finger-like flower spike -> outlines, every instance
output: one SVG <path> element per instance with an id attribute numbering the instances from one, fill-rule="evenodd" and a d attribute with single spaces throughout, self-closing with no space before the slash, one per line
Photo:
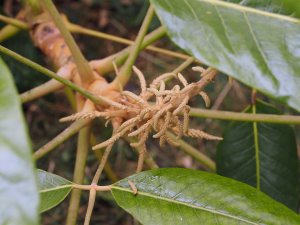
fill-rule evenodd
<path id="1" fill-rule="evenodd" d="M 167 131 L 169 124 L 170 124 L 171 116 L 172 115 L 171 112 L 167 112 L 166 117 L 165 115 L 165 120 L 163 124 L 160 128 L 160 130 L 157 134 L 153 135 L 153 138 L 159 138 L 164 135 Z"/>
<path id="2" fill-rule="evenodd" d="M 138 77 L 140 82 L 141 91 L 141 95 L 143 95 L 146 91 L 146 82 L 145 78 L 143 74 L 137 67 L 133 66 L 133 70 Z"/>
<path id="3" fill-rule="evenodd" d="M 115 129 L 111 138 L 93 147 L 93 150 L 113 145 L 116 141 L 122 137 L 137 137 L 139 141 L 129 144 L 133 147 L 139 149 L 139 163 L 137 171 L 141 171 L 146 150 L 146 142 L 149 137 L 158 138 L 161 147 L 167 143 L 174 146 L 179 146 L 180 140 L 177 140 L 184 136 L 199 138 L 203 138 L 209 140 L 222 140 L 222 138 L 189 127 L 189 112 L 190 108 L 188 105 L 189 100 L 199 94 L 204 100 L 207 107 L 210 105 L 210 99 L 203 89 L 216 75 L 215 71 L 208 69 L 206 70 L 201 67 L 194 67 L 193 70 L 199 72 L 204 75 L 198 82 L 189 83 L 181 73 L 166 73 L 158 76 L 147 89 L 145 78 L 142 72 L 137 68 L 133 66 L 133 70 L 138 77 L 141 88 L 141 93 L 137 95 L 129 91 L 124 91 L 120 92 L 120 99 L 107 100 L 109 106 L 101 111 L 94 111 L 75 114 L 61 119 L 62 122 L 88 118 L 93 119 L 100 116 L 108 121 L 119 121 L 118 127 Z M 179 84 L 175 85 L 169 89 L 166 86 L 166 81 L 173 78 L 177 78 Z M 172 132 L 176 134 L 177 138 L 171 138 L 167 132 Z M 114 65 L 117 75 L 118 71 L 115 64 Z"/>
<path id="4" fill-rule="evenodd" d="M 206 92 L 202 91 L 200 91 L 199 94 L 203 99 L 205 103 L 205 105 L 207 108 L 210 107 L 211 103 L 210 99 Z"/>
<path id="5" fill-rule="evenodd" d="M 145 105 L 146 103 L 146 101 L 139 96 L 138 96 L 135 94 L 129 91 L 123 91 L 122 94 L 130 98 L 136 102 L 142 105 Z"/>
<path id="6" fill-rule="evenodd" d="M 139 140 L 139 141 L 135 143 L 131 143 L 130 146 L 134 147 L 138 147 L 144 144 L 145 144 L 146 141 L 148 137 L 150 130 L 149 128 L 148 130 L 147 130 L 143 133 L 140 135 Z"/>
<path id="7" fill-rule="evenodd" d="M 128 180 L 128 183 L 134 195 L 136 195 L 138 192 L 138 190 L 135 185 L 131 180 Z"/>
<path id="8" fill-rule="evenodd" d="M 167 73 L 163 74 L 154 79 L 152 83 L 150 84 L 150 88 L 156 88 L 160 85 L 160 81 L 164 81 L 171 78 L 176 78 L 176 74 L 174 73 Z"/>
<path id="9" fill-rule="evenodd" d="M 173 115 L 176 115 L 180 113 L 186 105 L 187 104 L 189 100 L 189 96 L 188 96 L 184 97 L 184 98 L 177 108 L 173 111 Z"/>
<path id="10" fill-rule="evenodd" d="M 166 139 L 166 135 L 162 135 L 159 140 L 159 143 L 160 147 L 164 147 L 165 145 Z"/>
<path id="11" fill-rule="evenodd" d="M 203 131 L 195 129 L 189 129 L 188 132 L 188 136 L 196 138 L 202 138 L 208 140 L 216 140 L 220 141 L 223 140 L 223 138 L 221 137 L 216 136 L 212 135 L 211 135 Z"/>
<path id="12" fill-rule="evenodd" d="M 205 72 L 207 70 L 202 67 L 198 66 L 195 67 L 192 67 L 192 70 L 198 72 L 202 73 L 201 74 Z"/>
<path id="13" fill-rule="evenodd" d="M 186 135 L 187 135 L 187 134 L 189 127 L 189 114 L 190 108 L 189 106 L 185 106 L 183 113 L 183 119 L 184 117 L 183 122 L 183 134 Z"/>
<path id="14" fill-rule="evenodd" d="M 105 123 L 105 127 L 107 128 L 109 123 L 112 122 L 108 119 Z"/>
<path id="15" fill-rule="evenodd" d="M 120 131 L 124 129 L 130 125 L 134 124 L 141 119 L 137 116 L 135 117 L 134 117 L 130 119 L 129 119 L 123 123 L 121 125 L 118 129 L 118 131 Z"/>
<path id="16" fill-rule="evenodd" d="M 144 131 L 149 127 L 151 126 L 152 120 L 152 119 L 150 120 L 146 123 L 141 126 L 136 130 L 128 134 L 129 137 L 132 137 L 137 135 Z"/>
<path id="17" fill-rule="evenodd" d="M 178 73 L 177 76 L 179 80 L 180 80 L 184 87 L 185 87 L 189 84 L 188 83 L 187 81 L 181 73 Z"/>
<path id="18" fill-rule="evenodd" d="M 108 112 L 91 111 L 89 112 L 82 112 L 76 113 L 66 117 L 64 117 L 59 120 L 59 122 L 66 122 L 73 121 L 81 119 L 93 119 L 97 117 L 106 117 L 110 115 L 112 113 Z"/>

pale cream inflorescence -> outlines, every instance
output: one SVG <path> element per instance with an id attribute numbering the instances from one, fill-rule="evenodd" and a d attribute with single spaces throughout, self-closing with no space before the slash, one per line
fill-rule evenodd
<path id="1" fill-rule="evenodd" d="M 189 128 L 189 114 L 190 108 L 188 104 L 189 100 L 196 95 L 200 95 L 208 108 L 210 104 L 210 99 L 203 89 L 211 80 L 215 76 L 214 71 L 210 69 L 206 70 L 201 67 L 193 67 L 193 70 L 201 73 L 201 79 L 197 82 L 189 84 L 182 74 L 166 73 L 154 79 L 148 88 L 143 74 L 139 69 L 134 66 L 133 70 L 138 77 L 140 82 L 141 91 L 138 96 L 132 92 L 126 91 L 121 92 L 123 97 L 120 101 L 123 107 L 118 107 L 114 106 L 109 108 L 104 111 L 97 111 L 78 113 L 72 115 L 61 119 L 62 122 L 81 119 L 101 117 L 109 121 L 112 121 L 117 118 L 124 122 L 115 130 L 111 138 L 93 147 L 94 150 L 106 147 L 111 145 L 122 137 L 137 137 L 138 142 L 131 143 L 131 146 L 136 148 L 141 147 L 145 152 L 146 148 L 145 143 L 151 133 L 153 138 L 159 138 L 159 144 L 163 147 L 166 142 L 177 147 L 178 145 L 177 141 L 168 137 L 168 132 L 172 132 L 176 134 L 178 138 L 185 136 L 196 138 L 201 138 L 209 140 L 222 140 L 222 138 L 207 133 L 203 131 Z M 171 90 L 166 89 L 166 81 L 172 78 L 177 78 L 181 85 L 175 85 Z M 149 101 L 154 97 L 156 101 Z"/>

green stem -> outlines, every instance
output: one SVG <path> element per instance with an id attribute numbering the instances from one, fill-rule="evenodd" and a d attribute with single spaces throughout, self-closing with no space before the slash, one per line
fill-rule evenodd
<path id="1" fill-rule="evenodd" d="M 12 25 L 17 28 L 26 30 L 28 29 L 28 25 L 24 22 L 18 19 L 16 19 L 2 15 L 0 13 L 0 21 L 1 21 L 8 24 Z"/>
<path id="2" fill-rule="evenodd" d="M 93 189 L 97 191 L 111 191 L 111 186 L 109 185 L 105 186 L 91 185 L 86 185 L 74 184 L 70 184 L 72 185 L 68 185 L 71 186 L 73 188 L 84 190 L 89 190 Z M 66 186 L 68 186 L 67 184 Z"/>
<path id="3" fill-rule="evenodd" d="M 128 39 L 113 35 L 86 28 L 79 25 L 68 22 L 67 25 L 68 29 L 73 33 L 83 34 L 86 35 L 104 39 L 109 40 L 115 42 L 121 43 L 126 45 L 130 45 L 134 43 L 135 42 Z M 1 21 L 1 16 L 0 19 Z"/>
<path id="4" fill-rule="evenodd" d="M 97 185 L 106 163 L 107 163 L 109 155 L 113 146 L 114 145 L 111 145 L 107 146 L 103 155 L 100 163 L 95 174 L 91 185 Z M 91 190 L 90 192 L 88 204 L 87 210 L 85 218 L 84 225 L 89 225 L 94 206 L 96 196 L 96 192 L 95 190 Z"/>
<path id="5" fill-rule="evenodd" d="M 22 10 L 15 16 L 19 19 L 16 19 L 4 16 L 5 15 L 0 15 L 0 21 L 2 21 L 9 24 L 2 28 L 0 32 L 0 42 L 2 42 L 7 39 L 17 34 L 21 29 L 25 29 L 28 27 L 27 24 L 20 20 L 20 18 L 24 18 L 25 14 Z"/>
<path id="6" fill-rule="evenodd" d="M 213 110 L 201 109 L 195 108 L 191 108 L 190 115 L 191 116 L 196 117 L 207 118 L 223 120 L 239 121 L 250 122 L 261 122 L 268 123 L 287 124 L 300 124 L 300 116 L 285 115 L 263 114 L 255 114 L 236 112 L 225 111 Z"/>
<path id="7" fill-rule="evenodd" d="M 142 45 L 141 43 L 140 50 L 146 49 L 145 48 L 150 45 L 154 42 L 160 39 L 166 35 L 166 29 L 162 26 L 158 28 L 153 31 L 147 35 L 145 37 L 143 40 Z"/>
<path id="8" fill-rule="evenodd" d="M 194 62 L 194 58 L 192 57 L 187 58 L 182 64 L 180 64 L 176 69 L 175 68 L 172 72 L 176 74 L 179 73 L 185 69 L 191 64 Z"/>
<path id="9" fill-rule="evenodd" d="M 154 169 L 159 168 L 159 167 L 152 156 L 151 155 L 148 151 L 145 153 L 145 160 L 144 160 L 146 164 L 150 169 Z"/>
<path id="10" fill-rule="evenodd" d="M 133 66 L 138 55 L 141 47 L 142 46 L 142 42 L 145 36 L 151 22 L 154 15 L 154 10 L 152 6 L 150 6 L 138 34 L 134 44 L 133 43 L 132 48 L 130 54 L 123 67 L 121 68 L 120 73 L 112 83 L 115 87 L 119 88 L 119 86 L 124 87 L 128 81 L 131 75 L 132 70 L 132 66 Z"/>
<path id="11" fill-rule="evenodd" d="M 94 66 L 93 68 L 99 72 L 101 74 L 105 74 L 113 70 L 113 66 L 112 62 L 114 61 L 117 65 L 121 65 L 127 58 L 132 49 L 132 46 L 128 46 L 128 47 L 117 53 L 106 58 L 99 60 L 95 60 L 91 62 Z M 164 36 L 166 32 L 165 28 L 161 27 L 157 29 L 156 29 L 146 36 L 145 37 L 140 48 L 140 50 L 142 50 Z"/>
<path id="12" fill-rule="evenodd" d="M 255 153 L 256 171 L 256 187 L 259 191 L 260 189 L 260 161 L 259 148 L 258 133 L 257 122 L 253 122 L 253 135 L 254 141 Z M 252 106 L 252 112 L 254 116 L 256 113 L 256 106 L 254 103 Z"/>
<path id="13" fill-rule="evenodd" d="M 74 183 L 81 184 L 83 183 L 85 167 L 89 148 L 90 126 L 88 126 L 80 131 L 78 140 L 75 167 L 73 181 Z M 77 220 L 79 206 L 80 204 L 81 190 L 79 189 L 73 189 L 71 195 L 71 197 L 68 212 L 66 223 L 66 225 L 75 225 Z"/>
<path id="14" fill-rule="evenodd" d="M 129 45 L 133 45 L 134 41 L 124 38 L 98 31 L 86 28 L 76 24 L 70 23 L 68 20 L 66 25 L 68 30 L 73 33 L 81 34 L 104 39 L 124 44 Z M 146 49 L 154 52 L 161 53 L 161 54 L 173 57 L 183 59 L 187 59 L 191 56 L 178 52 L 153 46 L 147 46 Z M 0 17 L 0 21 L 16 26 L 23 29 L 28 29 L 28 25 L 24 22 L 20 20 L 13 18 L 8 17 L 1 15 Z"/>
<path id="15" fill-rule="evenodd" d="M 140 47 L 140 51 L 146 48 L 149 48 L 157 52 L 179 58 L 185 59 L 189 58 L 189 56 L 179 53 L 163 49 L 150 46 L 152 43 L 163 37 L 166 33 L 166 31 L 164 27 L 160 27 L 155 30 L 150 33 L 151 34 L 146 35 Z M 91 61 L 99 64 L 99 69 L 95 68 L 101 75 L 105 74 L 113 70 L 112 60 L 113 61 L 115 61 L 117 65 L 121 65 L 127 58 L 132 49 L 132 46 L 128 46 L 128 47 L 119 52 L 104 59 Z M 70 31 L 74 32 L 73 31 L 74 28 L 72 23 L 70 26 Z M 22 21 L 15 19 L 10 19 L 13 20 L 17 20 L 18 22 L 22 22 Z M 19 29 L 12 27 L 11 28 L 17 29 L 19 32 Z M 6 32 L 2 34 L 5 36 Z M 77 27 L 77 25 L 73 25 L 76 27 Z M 95 32 L 97 31 L 92 31 Z M 0 40 L 1 42 L 1 37 Z"/>
<path id="16" fill-rule="evenodd" d="M 75 95 L 73 91 L 73 90 L 68 87 L 65 87 L 64 90 L 64 92 L 67 98 L 70 105 L 74 112 L 75 112 L 77 108 L 77 104 Z"/>
<path id="17" fill-rule="evenodd" d="M 194 62 L 194 58 L 192 57 L 190 57 L 187 59 L 181 64 L 172 71 L 172 73 L 176 74 L 181 72 L 185 69 L 191 64 Z M 167 82 L 173 78 L 171 77 L 169 78 L 167 78 L 166 81 Z"/>
<path id="18" fill-rule="evenodd" d="M 22 2 L 24 6 L 28 6 L 30 8 L 31 12 L 35 13 L 33 14 L 37 14 L 41 13 L 41 8 L 40 1 L 38 0 L 21 0 L 21 2 Z"/>
<path id="19" fill-rule="evenodd" d="M 257 122 L 253 122 L 252 126 L 253 128 L 253 133 L 255 156 L 255 160 L 256 182 L 256 187 L 259 191 L 261 189 L 260 184 L 260 151 L 259 144 L 258 131 L 258 127 Z M 252 109 L 252 114 L 255 115 L 257 110 L 256 107 L 256 101 L 257 91 L 254 89 L 252 89 L 251 99 Z"/>
<path id="20" fill-rule="evenodd" d="M 30 90 L 25 92 L 20 95 L 21 102 L 24 103 L 34 100 L 48 94 L 58 90 L 64 87 L 65 86 L 61 83 L 55 80 L 50 80 Z"/>
<path id="21" fill-rule="evenodd" d="M 179 148 L 181 148 L 184 152 L 188 154 L 194 158 L 199 162 L 206 168 L 212 171 L 216 171 L 216 167 L 215 162 L 202 153 L 200 152 L 195 148 L 184 141 L 180 139 L 177 139 L 177 138 L 173 133 L 169 132 L 166 134 L 173 140 L 178 143 L 179 143 Z"/>
<path id="22" fill-rule="evenodd" d="M 33 155 L 34 159 L 38 160 L 51 151 L 59 145 L 75 134 L 81 129 L 89 123 L 92 121 L 90 120 L 79 120 L 77 121 L 76 121 L 62 132 L 49 142 L 36 151 Z"/>
<path id="23" fill-rule="evenodd" d="M 89 193 L 89 196 L 88 205 L 85 217 L 84 224 L 85 225 L 89 225 L 93 210 L 96 198 L 96 191 L 95 189 L 91 189 Z"/>
<path id="24" fill-rule="evenodd" d="M 156 163 L 152 156 L 150 155 L 148 151 L 146 151 L 145 156 L 144 162 L 145 162 L 147 166 L 151 169 L 155 169 L 160 167 L 156 164 Z M 124 139 L 128 144 L 133 143 L 138 141 L 137 138 L 129 137 L 123 137 Z M 136 151 L 137 154 L 143 150 L 143 147 L 141 146 L 137 147 L 132 148 Z"/>
<path id="25" fill-rule="evenodd" d="M 232 87 L 232 83 L 233 81 L 231 77 L 229 77 L 229 80 L 222 90 L 218 95 L 215 100 L 213 105 L 212 105 L 211 109 L 215 110 L 219 109 L 222 104 L 224 101 L 226 97 L 229 93 Z"/>
<path id="26" fill-rule="evenodd" d="M 67 25 L 69 30 L 73 33 L 75 33 L 87 35 L 112 41 L 128 45 L 130 45 L 134 44 L 134 41 L 124 38 L 123 38 L 113 35 L 86 28 L 83 27 L 75 24 L 69 23 Z M 185 54 L 165 49 L 153 46 L 147 46 L 146 49 L 154 52 L 161 53 L 161 54 L 173 57 L 182 59 L 186 59 L 190 58 L 190 56 Z"/>
<path id="27" fill-rule="evenodd" d="M 114 183 L 118 181 L 119 180 L 117 176 L 114 172 L 109 161 L 105 164 L 104 169 L 104 171 L 111 182 Z M 103 156 L 103 149 L 100 149 L 93 151 L 100 164 Z M 92 134 L 91 137 L 91 145 L 94 146 L 98 143 L 97 142 L 94 134 Z"/>
<path id="28" fill-rule="evenodd" d="M 108 158 L 113 146 L 113 144 L 111 144 L 107 146 L 103 154 L 100 162 L 92 181 L 91 185 L 97 185 L 97 184 L 99 181 L 102 173 L 104 169 L 107 162 L 108 162 Z M 87 210 L 85 218 L 84 225 L 89 225 L 94 206 L 96 196 L 96 192 L 95 190 L 91 190 L 90 193 Z M 119 124 L 115 123 L 113 123 L 113 133 L 114 135 L 119 126 Z"/>
<path id="29" fill-rule="evenodd" d="M 84 84 L 88 84 L 94 80 L 94 77 L 93 72 L 88 63 L 84 57 L 76 43 L 71 34 L 68 30 L 55 6 L 51 0 L 42 0 L 43 3 L 48 12 L 51 16 L 55 24 L 59 30 L 69 48 L 71 52 L 78 70 L 81 80 Z"/>
<path id="30" fill-rule="evenodd" d="M 45 68 L 34 62 L 10 50 L 0 45 L 0 52 L 4 53 L 4 54 L 8 55 L 24 64 L 48 76 L 49 77 L 54 79 L 60 82 L 74 90 L 78 92 L 85 97 L 89 99 L 95 103 L 105 105 L 105 104 L 109 104 L 112 102 L 108 98 L 100 96 L 96 96 L 84 89 L 76 85 L 70 81 L 60 76 L 46 68 Z"/>
<path id="31" fill-rule="evenodd" d="M 1 29 L 0 32 L 0 43 L 10 38 L 18 33 L 19 33 L 20 29 L 14 26 L 10 25 L 7 25 Z"/>

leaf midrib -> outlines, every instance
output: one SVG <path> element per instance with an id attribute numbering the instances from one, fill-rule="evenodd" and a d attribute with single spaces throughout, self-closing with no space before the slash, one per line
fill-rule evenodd
<path id="1" fill-rule="evenodd" d="M 255 225 L 259 225 L 259 223 L 254 222 L 235 216 L 228 214 L 227 214 L 214 210 L 199 206 L 192 205 L 187 203 L 178 201 L 160 196 L 155 195 L 145 192 L 138 191 L 137 195 L 139 195 L 161 200 L 166 201 L 172 203 L 178 204 L 186 206 L 208 212 L 214 214 L 220 215 L 221 216 L 226 217 L 250 224 Z M 112 186 L 112 193 L 114 196 L 113 191 L 114 188 L 116 190 L 128 192 L 134 194 L 131 189 L 128 189 L 117 186 Z"/>
<path id="2" fill-rule="evenodd" d="M 261 180 L 260 173 L 261 173 L 260 168 L 260 150 L 259 145 L 258 130 L 257 123 L 255 122 L 253 122 L 252 126 L 253 132 L 255 155 L 255 164 L 256 164 L 255 168 L 256 172 L 256 187 L 259 191 L 261 189 L 260 186 L 260 178 Z M 255 103 L 252 107 L 252 114 L 256 114 L 256 106 Z"/>
<path id="3" fill-rule="evenodd" d="M 200 2 L 205 2 L 209 4 L 222 6 L 225 7 L 232 9 L 238 10 L 244 12 L 248 12 L 262 15 L 284 20 L 295 23 L 300 24 L 300 20 L 295 18 L 283 15 L 260 10 L 254 8 L 248 7 L 233 3 L 229 2 L 226 2 L 218 0 L 197 0 Z"/>
<path id="4" fill-rule="evenodd" d="M 44 193 L 52 191 L 54 191 L 62 189 L 72 188 L 73 184 L 65 184 L 67 185 L 63 185 L 50 188 L 43 189 L 38 192 L 43 193 Z"/>

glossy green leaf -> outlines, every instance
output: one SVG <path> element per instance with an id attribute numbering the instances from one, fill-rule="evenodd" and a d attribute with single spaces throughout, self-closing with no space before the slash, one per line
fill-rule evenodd
<path id="1" fill-rule="evenodd" d="M 197 224 L 214 225 L 232 225 L 237 224 L 241 225 L 248 224 L 289 225 L 300 224 L 300 217 L 282 204 L 277 202 L 261 192 L 252 187 L 234 180 L 205 172 L 198 171 L 187 169 L 171 168 L 173 169 L 159 169 L 143 172 L 129 177 L 120 181 L 113 185 L 112 190 L 113 195 L 119 205 L 136 218 L 144 225 L 193 225 Z M 138 190 L 138 194 L 134 195 L 129 185 L 128 180 L 132 181 Z"/>
<path id="2" fill-rule="evenodd" d="M 284 15 L 293 16 L 295 10 L 287 7 L 282 3 L 289 1 L 287 0 L 270 0 L 266 1 L 256 0 L 246 0 L 248 1 L 240 0 L 225 0 L 223 1 L 239 4 L 242 6 L 251 7 L 260 10 L 268 12 L 281 14 Z"/>
<path id="3" fill-rule="evenodd" d="M 257 129 L 255 133 L 254 123 L 236 122 L 232 122 L 228 127 L 223 136 L 224 140 L 219 143 L 217 151 L 217 172 L 222 175 L 244 182 L 257 188 L 266 193 L 275 199 L 283 203 L 292 209 L 297 211 L 298 201 L 299 181 L 297 149 L 296 138 L 293 130 L 290 125 L 259 123 L 256 123 Z M 256 104 L 256 113 L 278 114 L 278 110 L 265 103 L 258 101 Z M 251 107 L 246 111 L 251 113 L 253 109 Z M 257 144 L 254 143 L 256 138 Z"/>
<path id="4" fill-rule="evenodd" d="M 38 223 L 38 207 L 39 201 L 34 169 L 33 162 L 31 154 L 32 150 L 30 145 L 18 95 L 11 76 L 10 72 L 0 57 L 0 224 L 11 225 L 33 225 Z"/>
<path id="5" fill-rule="evenodd" d="M 248 3 L 247 5 L 258 8 L 256 9 L 218 0 L 151 0 L 160 19 L 163 24 L 167 29 L 169 35 L 174 42 L 189 53 L 204 63 L 215 68 L 268 95 L 300 111 L 300 62 L 300 20 L 295 18 L 259 10 L 265 7 L 272 12 L 280 12 L 280 8 L 273 6 L 267 7 L 270 1 L 260 1 L 256 0 L 242 1 Z M 234 2 L 242 2 L 235 0 L 231 0 Z"/>
<path id="6" fill-rule="evenodd" d="M 61 177 L 56 175 L 42 170 L 38 170 L 37 172 L 38 176 L 39 190 L 41 198 L 40 211 L 41 212 L 47 211 L 48 210 L 54 207 L 64 200 L 66 197 L 70 192 L 72 188 L 72 182 L 69 181 L 64 178 Z"/>

